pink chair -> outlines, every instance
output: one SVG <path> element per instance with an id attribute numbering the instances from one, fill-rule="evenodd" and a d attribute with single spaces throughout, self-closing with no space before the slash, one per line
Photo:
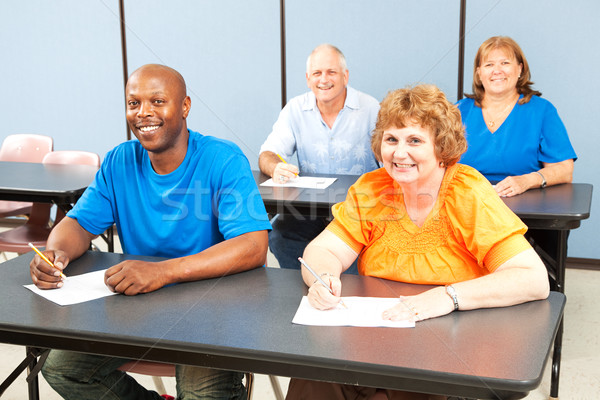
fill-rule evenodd
<path id="1" fill-rule="evenodd" d="M 126 363 L 119 368 L 120 371 L 152 376 L 153 382 L 156 387 L 156 391 L 160 394 L 166 394 L 166 390 L 161 378 L 162 377 L 175 377 L 175 365 L 150 361 L 144 361 L 140 360 L 138 361 L 131 361 Z M 254 376 L 250 373 L 245 374 L 246 381 L 247 399 L 251 400 Z"/>
<path id="2" fill-rule="evenodd" d="M 54 151 L 46 154 L 42 159 L 42 163 L 47 164 L 69 164 L 90 165 L 95 166 L 99 169 L 100 163 L 100 158 L 97 153 L 82 151 Z"/>
<path id="3" fill-rule="evenodd" d="M 30 242 L 37 247 L 46 247 L 46 242 L 51 230 L 50 212 L 51 204 L 47 203 L 33 203 L 29 219 L 25 224 L 10 230 L 0 233 L 0 252 L 8 252 L 25 253 L 31 250 L 28 245 Z M 100 159 L 98 155 L 94 153 L 79 151 L 58 151 L 49 153 L 41 160 L 45 164 L 76 164 L 91 165 L 97 168 L 100 166 Z M 64 217 L 64 212 L 58 208 L 55 223 Z"/>
<path id="4" fill-rule="evenodd" d="M 48 136 L 32 134 L 13 134 L 15 135 L 10 135 L 5 138 L 0 149 L 0 161 L 27 162 L 42 162 L 45 155 L 53 150 L 53 139 Z"/>
<path id="5" fill-rule="evenodd" d="M 0 161 L 27 162 L 42 162 L 43 157 L 53 149 L 53 139 L 48 136 L 29 134 L 15 134 L 7 136 L 4 140 L 0 149 Z M 31 213 L 32 203 L 28 202 L 6 201 L 0 201 L 0 218 L 29 214 Z"/>

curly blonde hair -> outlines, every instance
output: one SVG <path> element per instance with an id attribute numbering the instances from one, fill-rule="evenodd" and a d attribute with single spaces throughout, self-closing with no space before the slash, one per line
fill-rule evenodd
<path id="1" fill-rule="evenodd" d="M 430 130 L 433 139 L 436 158 L 446 166 L 454 165 L 460 158 L 467 148 L 467 142 L 465 136 L 465 131 L 458 108 L 448 101 L 444 93 L 437 86 L 424 84 L 389 92 L 381 103 L 381 107 L 379 111 L 375 129 L 371 139 L 371 147 L 377 159 L 381 162 L 381 147 L 384 130 L 391 128 L 401 129 L 410 125 L 417 125 Z"/>

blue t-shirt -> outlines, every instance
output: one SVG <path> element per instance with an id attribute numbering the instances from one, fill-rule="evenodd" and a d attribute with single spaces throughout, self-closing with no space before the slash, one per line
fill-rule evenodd
<path id="1" fill-rule="evenodd" d="M 263 203 L 246 158 L 240 149 L 233 143 L 190 131 L 186 156 L 180 166 L 170 174 L 160 175 L 153 170 L 148 154 L 137 140 L 128 141 L 116 147 L 107 154 L 93 182 L 67 216 L 77 220 L 82 227 L 93 234 L 100 234 L 115 222 L 124 252 L 128 254 L 156 256 L 172 258 L 196 254 L 222 241 L 248 232 L 271 229 Z"/>
<path id="2" fill-rule="evenodd" d="M 577 156 L 570 142 L 566 129 L 559 116 L 555 107 L 548 101 L 537 96 L 532 96 L 530 101 L 522 105 L 517 103 L 504 122 L 494 133 L 490 132 L 484 120 L 481 107 L 476 106 L 473 99 L 466 98 L 459 101 L 458 105 L 466 131 L 468 149 L 459 162 L 477 168 L 488 180 L 494 182 L 499 181 L 509 176 L 523 175 L 543 168 L 543 163 L 555 163 L 570 159 L 576 160 Z"/>

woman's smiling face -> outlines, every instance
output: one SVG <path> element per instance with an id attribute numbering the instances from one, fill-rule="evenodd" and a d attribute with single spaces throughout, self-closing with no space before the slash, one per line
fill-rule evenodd
<path id="1" fill-rule="evenodd" d="M 438 177 L 438 172 L 444 169 L 435 155 L 435 148 L 432 134 L 429 130 L 417 125 L 410 125 L 403 128 L 398 128 L 392 127 L 383 131 L 381 149 L 381 155 L 384 167 L 390 176 L 401 185 L 406 184 L 415 183 L 424 184 Z"/>

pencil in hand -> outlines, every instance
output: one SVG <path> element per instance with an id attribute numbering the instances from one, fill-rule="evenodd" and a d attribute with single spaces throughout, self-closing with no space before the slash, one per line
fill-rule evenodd
<path id="1" fill-rule="evenodd" d="M 316 278 L 318 282 L 322 285 L 333 295 L 333 291 L 330 286 L 328 286 L 316 272 L 310 267 L 308 265 L 303 259 L 302 257 L 298 257 L 298 259 L 305 268 Z M 348 308 L 343 301 L 341 298 L 339 303 L 343 306 L 343 307 L 347 309 Z"/>
<path id="2" fill-rule="evenodd" d="M 276 153 L 277 157 L 285 164 L 289 164 L 287 162 L 280 154 Z M 294 173 L 295 177 L 296 177 L 299 175 L 296 173 Z"/>
<path id="3" fill-rule="evenodd" d="M 44 254 L 31 243 L 27 243 L 40 257 L 43 260 L 52 267 L 60 271 L 60 275 L 65 281 L 67 278 L 63 273 L 61 269 L 55 266 Z"/>

